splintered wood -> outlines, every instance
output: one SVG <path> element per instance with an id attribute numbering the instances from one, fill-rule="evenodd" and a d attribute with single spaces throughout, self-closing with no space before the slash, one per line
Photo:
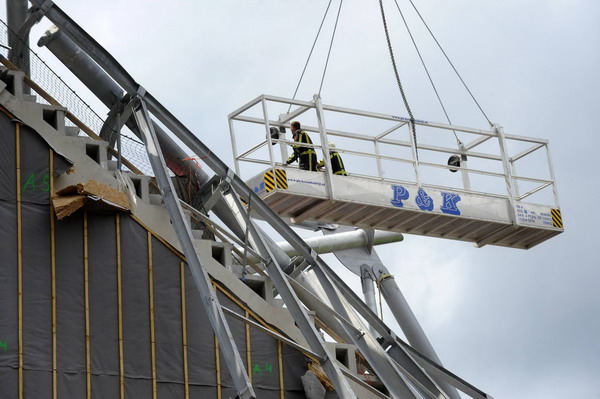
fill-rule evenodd
<path id="1" fill-rule="evenodd" d="M 326 374 L 321 365 L 315 362 L 309 362 L 308 365 L 308 369 L 314 373 L 317 377 L 326 390 L 335 390 L 335 388 L 330 381 Z"/>
<path id="2" fill-rule="evenodd" d="M 52 200 L 56 215 L 58 220 L 70 215 L 85 205 L 88 200 L 100 201 L 112 207 L 120 209 L 130 210 L 130 202 L 126 194 L 106 185 L 100 183 L 94 180 L 90 180 L 86 183 L 79 183 L 75 185 L 71 185 L 64 188 L 56 193 Z"/>

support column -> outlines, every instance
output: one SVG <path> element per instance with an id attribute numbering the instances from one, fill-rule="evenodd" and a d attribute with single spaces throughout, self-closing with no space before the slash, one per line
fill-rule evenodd
<path id="1" fill-rule="evenodd" d="M 374 286 L 375 280 L 371 270 L 371 267 L 367 265 L 361 265 L 360 271 L 361 273 L 361 285 L 366 304 L 373 313 L 377 314 L 377 305 L 376 301 L 375 288 Z M 369 329 L 373 336 L 378 336 L 373 326 L 369 325 Z"/>
<path id="2" fill-rule="evenodd" d="M 384 266 L 380 265 L 372 271 L 377 279 L 379 286 L 388 306 L 409 342 L 415 349 L 436 363 L 441 366 L 441 362 L 406 300 L 396 283 L 394 278 Z M 448 395 L 450 399 L 461 399 L 457 389 L 443 381 L 436 379 L 436 381 L 442 390 Z"/>

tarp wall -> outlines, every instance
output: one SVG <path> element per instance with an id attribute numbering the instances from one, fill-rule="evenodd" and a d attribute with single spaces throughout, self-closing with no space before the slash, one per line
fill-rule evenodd
<path id="1" fill-rule="evenodd" d="M 120 398 L 202 398 L 235 397 L 233 385 L 222 356 L 216 353 L 216 341 L 189 270 L 182 257 L 127 214 L 114 212 L 97 213 L 83 209 L 60 221 L 55 220 L 50 204 L 52 175 L 63 173 L 70 165 L 53 151 L 35 131 L 0 112 L 0 268 L 0 397 L 40 399 L 49 398 Z M 300 377 L 306 370 L 306 359 L 303 354 L 280 343 L 270 336 L 230 316 L 226 316 L 237 346 L 259 398 L 304 398 Z M 223 287 L 215 285 L 221 304 L 249 318 L 253 318 L 250 310 Z"/>

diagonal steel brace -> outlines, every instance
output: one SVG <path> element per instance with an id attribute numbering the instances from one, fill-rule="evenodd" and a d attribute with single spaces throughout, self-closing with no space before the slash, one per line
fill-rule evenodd
<path id="1" fill-rule="evenodd" d="M 211 285 L 209 276 L 202 265 L 194 247 L 191 231 L 178 200 L 171 180 L 168 175 L 167 168 L 147 109 L 143 100 L 135 98 L 134 116 L 145 143 L 151 165 L 155 174 L 165 205 L 169 213 L 174 228 L 185 255 L 197 288 L 200 294 L 207 315 L 219 342 L 219 347 L 222 353 L 234 383 L 239 398 L 246 399 L 256 397 L 240 355 L 235 344 L 218 299 Z"/>

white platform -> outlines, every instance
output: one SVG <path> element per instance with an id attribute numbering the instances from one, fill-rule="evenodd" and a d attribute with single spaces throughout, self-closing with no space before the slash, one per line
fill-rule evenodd
<path id="1" fill-rule="evenodd" d="M 542 205 L 520 202 L 516 202 L 514 211 L 508 199 L 485 194 L 424 186 L 420 189 L 412 183 L 392 183 L 352 176 L 333 176 L 333 198 L 329 198 L 326 176 L 323 172 L 310 172 L 286 167 L 287 187 L 280 182 L 271 190 L 265 183 L 264 172 L 248 180 L 248 185 L 274 210 L 283 217 L 293 218 L 297 222 L 312 220 L 384 230 L 473 242 L 478 246 L 491 245 L 528 249 L 563 232 L 560 210 L 554 208 L 554 221 L 551 207 Z"/>

